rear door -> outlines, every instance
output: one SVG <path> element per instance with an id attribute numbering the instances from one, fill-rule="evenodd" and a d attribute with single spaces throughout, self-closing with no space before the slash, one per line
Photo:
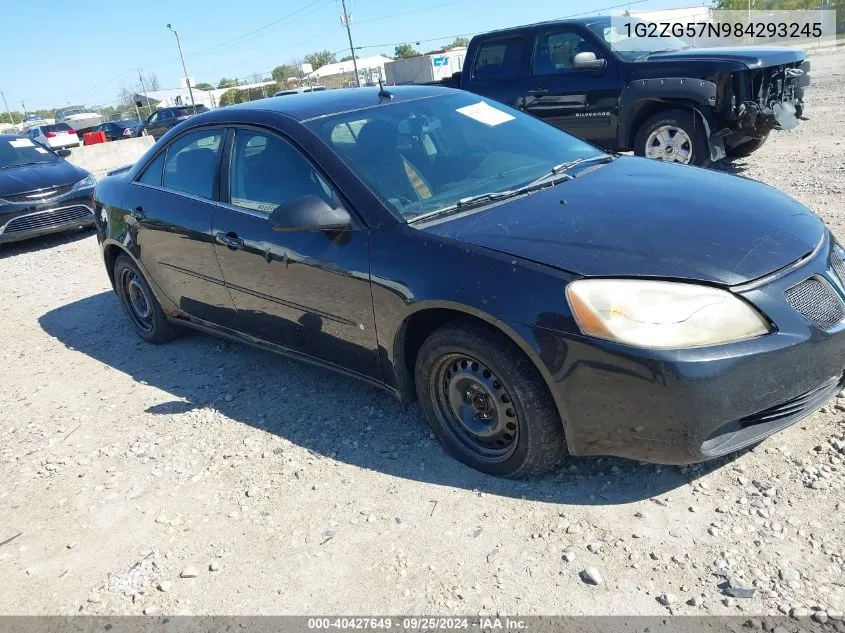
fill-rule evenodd
<path id="1" fill-rule="evenodd" d="M 241 329 L 249 334 L 329 363 L 381 380 L 369 276 L 369 234 L 362 222 L 344 231 L 275 232 L 269 221 L 269 214 L 278 206 L 303 195 L 316 195 L 333 204 L 341 199 L 325 177 L 296 145 L 273 132 L 252 128 L 234 129 L 225 164 L 229 166 L 229 177 L 224 183 L 224 203 L 215 213 L 213 224 L 216 253 L 239 315 Z"/>
<path id="2" fill-rule="evenodd" d="M 518 33 L 484 41 L 479 45 L 470 70 L 471 75 L 469 84 L 471 91 L 517 108 L 523 108 L 525 85 L 529 78 L 531 46 L 531 39 L 527 33 Z"/>
<path id="3" fill-rule="evenodd" d="M 190 131 L 174 140 L 152 160 L 131 185 L 124 205 L 128 210 L 142 264 L 160 290 L 183 312 L 198 319 L 231 327 L 234 323 L 234 306 L 224 284 L 214 250 L 211 228 L 218 197 L 218 171 L 225 129 L 212 127 Z"/>
<path id="4" fill-rule="evenodd" d="M 569 25 L 537 30 L 532 57 L 532 72 L 525 98 L 525 111 L 586 140 L 611 149 L 615 148 L 618 119 L 618 100 L 620 95 L 615 58 L 607 53 L 605 47 L 599 45 L 592 34 L 576 25 Z M 605 60 L 605 67 L 600 70 L 574 68 L 573 57 L 579 52 L 593 52 L 597 58 Z"/>

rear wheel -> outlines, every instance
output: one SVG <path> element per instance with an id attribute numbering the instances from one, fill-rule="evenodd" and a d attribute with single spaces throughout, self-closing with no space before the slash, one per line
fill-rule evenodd
<path id="1" fill-rule="evenodd" d="M 179 333 L 179 329 L 167 320 L 147 281 L 131 258 L 125 254 L 121 254 L 116 260 L 113 271 L 115 287 L 121 306 L 137 334 L 146 341 L 155 344 L 167 342 L 177 337 Z"/>
<path id="2" fill-rule="evenodd" d="M 746 157 L 758 149 L 765 143 L 768 138 L 768 133 L 760 139 L 752 139 L 733 147 L 726 147 L 725 149 L 727 157 L 734 158 Z"/>
<path id="3" fill-rule="evenodd" d="M 710 153 L 704 127 L 698 122 L 692 112 L 678 109 L 669 109 L 658 112 L 646 120 L 637 132 L 634 144 L 634 150 L 637 155 L 661 161 L 704 166 L 710 163 Z"/>
<path id="4" fill-rule="evenodd" d="M 561 459 L 566 447 L 561 419 L 543 380 L 529 359 L 510 341 L 502 335 L 484 326 L 471 323 L 456 323 L 443 326 L 430 335 L 419 351 L 415 371 L 416 388 L 421 405 L 432 428 L 448 452 L 461 462 L 484 473 L 515 478 L 527 477 L 547 471 Z"/>

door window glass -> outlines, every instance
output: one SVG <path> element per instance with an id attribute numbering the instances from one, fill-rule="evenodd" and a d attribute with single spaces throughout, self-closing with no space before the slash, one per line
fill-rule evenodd
<path id="1" fill-rule="evenodd" d="M 210 199 L 213 197 L 218 153 L 224 132 L 219 129 L 198 131 L 184 136 L 171 143 L 167 150 L 164 171 L 164 187 L 170 189 Z"/>
<path id="2" fill-rule="evenodd" d="M 162 152 L 156 158 L 144 171 L 138 181 L 144 184 L 157 186 L 161 186 L 162 182 L 162 171 L 166 154 Z"/>
<path id="3" fill-rule="evenodd" d="M 533 72 L 534 76 L 570 72 L 573 68 L 573 59 L 576 54 L 582 52 L 592 52 L 599 56 L 597 48 L 587 41 L 579 33 L 569 30 L 541 34 L 537 39 L 534 53 Z"/>
<path id="4" fill-rule="evenodd" d="M 269 214 L 279 206 L 304 195 L 314 195 L 332 204 L 331 189 L 317 173 L 309 161 L 292 146 L 277 136 L 261 132 L 248 130 L 237 130 L 233 144 L 230 174 L 230 197 L 233 205 Z"/>
<path id="5" fill-rule="evenodd" d="M 476 57 L 473 72 L 473 78 L 478 80 L 487 81 L 505 80 L 519 78 L 522 74 L 523 50 L 523 39 L 520 37 L 510 38 L 490 41 L 483 44 L 480 48 Z"/>

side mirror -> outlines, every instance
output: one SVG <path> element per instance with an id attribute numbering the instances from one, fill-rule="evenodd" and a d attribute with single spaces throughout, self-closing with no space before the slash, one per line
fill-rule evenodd
<path id="1" fill-rule="evenodd" d="M 57 155 L 63 158 L 67 158 L 71 155 L 71 151 L 68 149 L 57 149 L 59 150 L 55 150 Z"/>
<path id="2" fill-rule="evenodd" d="M 573 67 L 577 69 L 598 70 L 603 69 L 606 63 L 604 59 L 598 59 L 595 53 L 587 51 L 581 52 L 574 55 L 573 60 Z"/>
<path id="3" fill-rule="evenodd" d="M 279 232 L 343 230 L 349 226 L 352 220 L 349 214 L 342 206 L 332 207 L 322 198 L 309 194 L 297 198 L 279 206 L 269 215 L 269 220 L 274 231 Z"/>

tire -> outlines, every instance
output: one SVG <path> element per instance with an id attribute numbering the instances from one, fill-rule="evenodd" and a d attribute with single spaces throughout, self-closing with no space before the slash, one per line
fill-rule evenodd
<path id="1" fill-rule="evenodd" d="M 139 269 L 129 256 L 122 253 L 115 261 L 113 273 L 115 290 L 123 310 L 139 337 L 152 344 L 159 344 L 171 341 L 180 334 L 180 330 L 167 320 L 148 283 Z"/>
<path id="2" fill-rule="evenodd" d="M 634 150 L 636 155 L 654 159 L 706 167 L 711 161 L 705 128 L 697 121 L 693 112 L 679 109 L 667 109 L 656 113 L 647 119 L 640 127 L 635 137 Z M 679 159 L 685 155 L 689 157 L 685 160 Z"/>
<path id="3" fill-rule="evenodd" d="M 734 147 L 730 148 L 726 146 L 725 150 L 728 158 L 737 158 L 746 157 L 757 150 L 765 143 L 769 135 L 768 133 L 760 139 L 752 139 Z"/>
<path id="4" fill-rule="evenodd" d="M 540 474 L 554 467 L 565 454 L 566 445 L 562 422 L 554 402 L 537 369 L 519 348 L 503 335 L 483 325 L 460 321 L 442 326 L 433 332 L 420 348 L 415 367 L 415 384 L 420 404 L 430 425 L 448 453 L 465 464 L 484 473 L 511 478 L 524 478 Z"/>

